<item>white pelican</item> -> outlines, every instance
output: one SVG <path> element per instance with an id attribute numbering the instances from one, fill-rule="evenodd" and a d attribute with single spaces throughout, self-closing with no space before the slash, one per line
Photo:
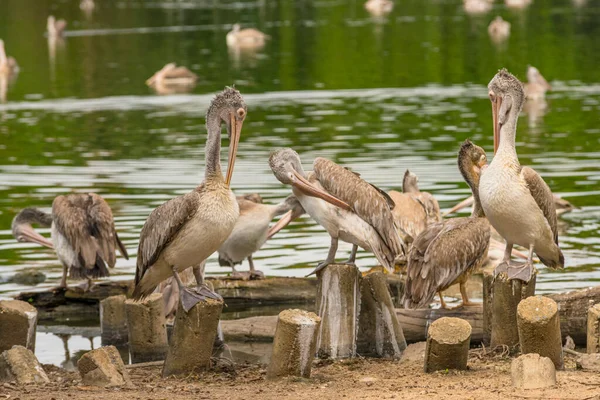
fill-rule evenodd
<path id="1" fill-rule="evenodd" d="M 496 273 L 506 272 L 511 279 L 517 278 L 528 282 L 534 269 L 532 259 L 534 251 L 544 265 L 553 268 L 564 268 L 564 257 L 558 245 L 558 235 L 557 218 L 551 190 L 537 172 L 530 168 L 520 165 L 515 146 L 517 121 L 525 100 L 525 96 L 522 83 L 505 69 L 497 73 L 488 85 L 493 114 L 494 142 L 495 157 L 489 167 L 482 173 L 479 192 L 482 206 L 491 224 L 506 241 L 506 248 L 503 262 L 496 269 Z M 511 249 L 515 243 L 529 249 L 529 259 L 523 265 L 510 266 Z"/>
<path id="2" fill-rule="evenodd" d="M 171 199 L 154 210 L 149 216 L 141 231 L 133 296 L 134 299 L 141 299 L 151 294 L 159 283 L 173 275 L 179 287 L 182 306 L 186 312 L 197 303 L 208 298 L 221 298 L 204 284 L 202 267 L 194 269 L 198 287 L 194 290 L 185 288 L 177 273 L 188 268 L 203 265 L 206 258 L 216 251 L 231 233 L 239 215 L 239 207 L 235 196 L 229 187 L 232 175 L 243 122 L 247 113 L 247 108 L 243 98 L 236 89 L 227 88 L 213 99 L 206 115 L 207 136 L 205 155 L 206 164 L 204 181 L 192 191 L 182 196 Z M 221 123 L 225 123 L 230 140 L 228 166 L 226 177 L 222 175 L 220 161 L 221 139 Z"/>
<path id="3" fill-rule="evenodd" d="M 525 94 L 527 100 L 539 100 L 544 99 L 546 90 L 553 90 L 551 86 L 541 74 L 538 69 L 532 66 L 528 66 L 527 75 L 527 79 L 528 81 L 525 85 Z"/>
<path id="4" fill-rule="evenodd" d="M 116 262 L 115 245 L 124 258 L 129 259 L 126 249 L 120 240 L 115 230 L 112 212 L 109 206 L 102 197 L 94 193 L 86 194 L 71 194 L 64 196 L 57 196 L 53 202 L 51 215 L 35 208 L 25 208 L 15 216 L 12 222 L 12 233 L 19 242 L 31 242 L 55 249 L 57 255 L 63 266 L 63 274 L 59 288 L 67 288 L 67 271 L 71 279 L 88 279 L 88 289 L 91 288 L 91 279 L 109 276 L 108 266 L 112 269 Z M 44 227 L 51 227 L 51 241 L 42 236 L 32 228 L 31 224 L 37 224 Z"/>
<path id="5" fill-rule="evenodd" d="M 387 194 L 362 179 L 356 174 L 324 158 L 316 158 L 313 164 L 313 172 L 307 175 L 303 170 L 299 156 L 293 149 L 285 148 L 272 153 L 269 160 L 270 166 L 276 178 L 282 183 L 292 185 L 293 191 L 304 209 L 313 219 L 327 230 L 331 237 L 331 245 L 326 260 L 320 263 L 310 275 L 319 271 L 334 261 L 339 239 L 353 244 L 352 253 L 346 263 L 354 263 L 357 249 L 359 247 L 373 252 L 382 265 L 393 273 L 395 260 L 404 254 L 404 244 L 396 229 L 391 210 L 395 204 Z"/>
<path id="6" fill-rule="evenodd" d="M 447 308 L 441 292 L 459 282 L 463 305 L 472 305 L 467 296 L 465 285 L 471 273 L 486 260 L 490 237 L 490 226 L 479 201 L 478 189 L 481 170 L 487 165 L 487 159 L 484 150 L 467 140 L 461 146 L 458 157 L 458 165 L 461 173 L 474 194 L 475 204 L 470 217 L 455 218 L 428 226 L 414 241 L 408 256 L 407 273 L 403 303 L 405 308 L 421 308 L 427 306 L 438 292 L 442 308 Z"/>

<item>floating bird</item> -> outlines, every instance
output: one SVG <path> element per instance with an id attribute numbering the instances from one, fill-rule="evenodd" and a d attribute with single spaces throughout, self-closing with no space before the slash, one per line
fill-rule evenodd
<path id="1" fill-rule="evenodd" d="M 123 257 L 129 258 L 125 247 L 120 240 L 115 230 L 112 212 L 109 206 L 102 197 L 94 193 L 86 194 L 72 194 L 56 197 L 53 202 L 51 215 L 35 208 L 25 208 L 14 217 L 12 224 L 12 234 L 20 242 L 31 242 L 55 249 L 57 255 L 63 266 L 63 276 L 59 287 L 66 288 L 67 284 L 67 271 L 71 279 L 88 279 L 88 289 L 91 288 L 91 279 L 109 276 L 108 266 L 112 269 L 116 262 L 115 246 Z M 51 227 L 51 241 L 42 236 L 32 228 L 31 224 L 37 224 L 44 227 Z"/>
<path id="2" fill-rule="evenodd" d="M 216 251 L 231 234 L 239 214 L 239 207 L 235 196 L 229 187 L 233 172 L 237 150 L 243 123 L 247 113 L 247 107 L 241 95 L 236 89 L 227 88 L 213 99 L 206 115 L 207 138 L 205 154 L 205 180 L 191 192 L 168 201 L 157 208 L 150 214 L 141 231 L 133 296 L 134 299 L 141 299 L 151 294 L 158 284 L 172 275 L 178 283 L 183 308 L 186 312 L 197 303 L 208 298 L 220 299 L 219 295 L 215 293 L 204 284 L 203 269 L 199 267 L 212 253 Z M 230 141 L 227 173 L 225 179 L 221 171 L 220 159 L 221 141 L 221 126 L 225 122 Z M 198 286 L 195 290 L 185 288 L 177 273 L 193 266 Z"/>
<path id="3" fill-rule="evenodd" d="M 232 30 L 226 34 L 226 42 L 229 47 L 232 47 L 246 49 L 258 49 L 263 47 L 270 36 L 252 28 L 241 29 L 240 24 L 234 24 Z"/>
<path id="4" fill-rule="evenodd" d="M 509 278 L 529 281 L 533 271 L 533 252 L 537 255 L 543 264 L 551 268 L 564 268 L 564 257 L 558 245 L 558 230 L 557 217 L 552 192 L 537 172 L 530 168 L 521 166 L 516 151 L 515 144 L 517 121 L 525 100 L 525 96 L 522 83 L 504 68 L 495 75 L 488 86 L 493 112 L 494 146 L 495 156 L 489 167 L 482 173 L 479 192 L 482 206 L 491 224 L 506 241 L 506 248 L 503 262 L 497 267 L 495 273 L 506 272 Z M 523 264 L 514 266 L 510 265 L 511 249 L 515 243 L 529 249 L 529 259 Z"/>
<path id="5" fill-rule="evenodd" d="M 415 238 L 430 224 L 442 221 L 441 220 L 439 205 L 436 199 L 429 193 L 420 191 L 418 185 L 418 177 L 413 173 L 406 169 L 403 180 L 402 189 L 402 193 L 393 190 L 387 193 L 394 200 L 395 206 L 392 211 L 396 225 L 400 228 L 400 234 L 405 241 L 411 241 Z M 405 234 L 410 235 L 409 239 Z"/>
<path id="6" fill-rule="evenodd" d="M 532 1 L 533 0 L 505 0 L 505 5 L 510 8 L 518 8 L 516 9 L 524 8 L 530 5 Z"/>
<path id="7" fill-rule="evenodd" d="M 527 75 L 527 79 L 528 81 L 525 85 L 525 94 L 527 100 L 542 100 L 545 96 L 545 92 L 552 89 L 551 86 L 541 74 L 538 69 L 532 66 L 528 66 Z"/>
<path id="8" fill-rule="evenodd" d="M 1 38 L 0 40 L 0 75 L 7 76 L 11 76 L 18 73 L 19 69 L 18 65 L 14 57 L 7 56 L 5 49 L 4 42 Z"/>
<path id="9" fill-rule="evenodd" d="M 404 254 L 404 244 L 397 231 L 391 210 L 395 206 L 390 197 L 384 192 L 360 178 L 358 175 L 324 158 L 316 158 L 313 164 L 313 171 L 307 175 L 302 167 L 299 155 L 293 149 L 285 148 L 272 153 L 269 160 L 270 166 L 276 178 L 282 183 L 292 185 L 293 191 L 304 209 L 313 219 L 327 230 L 331 237 L 331 244 L 327 258 L 310 274 L 316 273 L 335 261 L 339 238 L 353 245 L 351 256 L 345 263 L 355 263 L 357 247 L 373 252 L 379 261 L 388 271 L 393 272 L 395 260 Z"/>
<path id="10" fill-rule="evenodd" d="M 464 0 L 463 5 L 465 12 L 469 14 L 481 14 L 486 13 L 490 11 L 492 7 L 493 0 Z"/>
<path id="11" fill-rule="evenodd" d="M 447 308 L 441 292 L 459 282 L 463 306 L 472 305 L 467 296 L 465 285 L 471 273 L 483 263 L 487 257 L 488 248 L 490 240 L 490 226 L 481 207 L 478 192 L 481 171 L 487 163 L 486 155 L 483 149 L 467 140 L 461 146 L 458 157 L 459 170 L 475 196 L 475 205 L 470 217 L 456 218 L 451 219 L 431 225 L 416 238 L 408 255 L 407 276 L 403 298 L 404 308 L 421 308 L 427 306 L 438 292 L 442 308 Z"/>
<path id="12" fill-rule="evenodd" d="M 177 67 L 175 63 L 170 63 L 165 65 L 162 69 L 156 72 L 153 76 L 146 80 L 146 85 L 154 88 L 159 94 L 166 94 L 187 92 L 193 88 L 197 82 L 198 76 L 187 68 L 183 66 Z"/>
<path id="13" fill-rule="evenodd" d="M 64 31 L 67 25 L 66 21 L 62 19 L 56 20 L 54 16 L 50 15 L 47 19 L 47 31 L 48 37 L 54 38 L 58 38 L 63 36 Z"/>
<path id="14" fill-rule="evenodd" d="M 491 38 L 496 42 L 501 42 L 505 40 L 509 37 L 510 33 L 510 26 L 511 28 L 510 22 L 505 21 L 502 17 L 498 16 L 493 20 L 492 20 L 488 27 L 488 32 Z"/>
<path id="15" fill-rule="evenodd" d="M 251 194 L 237 197 L 240 213 L 232 232 L 218 250 L 218 258 L 220 266 L 227 266 L 232 268 L 232 278 L 246 278 L 244 274 L 235 270 L 235 264 L 241 264 L 244 259 L 248 259 L 249 269 L 248 279 L 265 277 L 263 273 L 255 269 L 252 255 L 263 246 L 268 237 L 270 221 L 276 216 L 290 212 L 289 218 L 293 219 L 305 212 L 294 194 L 290 195 L 282 202 L 276 205 L 262 204 L 262 198 L 257 194 Z"/>
<path id="16" fill-rule="evenodd" d="M 372 15 L 376 17 L 383 16 L 390 13 L 393 9 L 394 5 L 393 1 L 389 0 L 368 0 L 364 5 L 365 9 Z"/>

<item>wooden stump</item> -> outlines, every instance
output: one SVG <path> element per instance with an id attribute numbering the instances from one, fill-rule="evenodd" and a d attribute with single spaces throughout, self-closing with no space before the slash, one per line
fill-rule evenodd
<path id="1" fill-rule="evenodd" d="M 365 355 L 379 357 L 400 358 L 406 346 L 406 342 L 402 327 L 399 323 L 388 287 L 387 280 L 384 274 L 380 272 L 374 272 L 364 277 L 361 282 L 361 302 L 358 328 L 357 351 L 360 355 Z"/>
<path id="2" fill-rule="evenodd" d="M 600 353 L 600 304 L 597 304 L 590 307 L 588 311 L 587 328 L 587 353 Z"/>
<path id="3" fill-rule="evenodd" d="M 33 352 L 35 351 L 35 345 L 37 322 L 37 312 L 36 308 L 23 301 L 17 300 L 5 300 L 0 302 L 0 353 L 6 350 L 10 350 L 14 345 L 19 345 L 25 347 Z"/>
<path id="4" fill-rule="evenodd" d="M 127 300 L 125 304 L 128 324 L 128 329 L 129 345 L 132 363 L 138 363 L 152 361 L 163 360 L 167 352 L 168 347 L 162 294 L 158 293 L 153 293 L 142 301 L 138 302 L 131 300 Z"/>
<path id="5" fill-rule="evenodd" d="M 560 324 L 558 312 L 558 307 L 555 301 L 549 298 L 540 296 L 536 296 L 527 298 L 520 303 L 517 310 L 517 320 L 521 351 L 523 354 L 532 353 L 536 353 L 543 357 L 547 357 L 551 359 L 557 369 L 563 369 L 563 357 Z"/>
<path id="6" fill-rule="evenodd" d="M 310 377 L 312 364 L 316 350 L 316 340 L 321 320 L 316 314 L 302 310 L 292 309 L 294 310 L 284 310 L 279 314 L 273 347 L 273 351 L 267 372 L 267 378 L 271 379 L 286 376 L 298 376 L 308 378 Z"/>
<path id="7" fill-rule="evenodd" d="M 122 345 L 128 343 L 128 334 L 127 317 L 125 305 L 126 297 L 125 295 L 119 295 L 106 298 L 100 302 L 100 314 L 101 336 L 102 345 Z"/>
<path id="8" fill-rule="evenodd" d="M 524 299 L 534 295 L 535 291 L 536 274 L 533 275 L 529 283 L 525 283 L 519 280 L 508 280 L 506 274 L 502 273 L 495 278 L 492 288 L 492 308 L 491 312 L 492 318 L 491 334 L 490 345 L 492 348 L 503 345 L 513 348 L 519 344 L 519 335 L 517 327 L 517 305 Z"/>
<path id="9" fill-rule="evenodd" d="M 440 370 L 453 369 L 463 370 L 467 368 L 468 352 L 470 347 L 471 327 L 468 322 L 458 318 L 444 317 L 433 322 L 429 328 L 427 336 L 424 367 L 426 373 Z"/>
<path id="10" fill-rule="evenodd" d="M 492 319 L 493 297 L 492 295 L 494 279 L 493 272 L 485 270 L 483 272 L 483 311 L 482 316 L 483 330 L 482 332 L 483 336 L 482 341 L 484 345 L 489 346 L 491 341 L 492 323 Z"/>
<path id="11" fill-rule="evenodd" d="M 342 358 L 353 357 L 356 352 L 356 340 L 360 302 L 360 273 L 356 265 L 332 264 L 322 270 L 318 275 L 317 306 L 318 314 L 321 320 L 317 342 L 319 356 L 325 358 Z"/>
<path id="12" fill-rule="evenodd" d="M 169 348 L 162 372 L 163 377 L 174 375 L 187 375 L 195 371 L 207 369 L 210 365 L 210 360 L 213 353 L 213 345 L 217 336 L 217 329 L 224 302 L 220 300 L 208 299 L 198 303 L 186 313 L 180 303 L 178 307 Z"/>

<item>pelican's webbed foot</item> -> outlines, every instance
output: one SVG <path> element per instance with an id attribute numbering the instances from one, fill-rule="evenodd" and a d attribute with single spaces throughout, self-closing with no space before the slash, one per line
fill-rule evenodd
<path id="1" fill-rule="evenodd" d="M 331 261 L 325 260 L 317 265 L 317 267 L 310 273 L 305 276 L 306 277 L 308 277 L 319 272 L 332 263 Z"/>
<path id="2" fill-rule="evenodd" d="M 220 295 L 213 291 L 206 285 L 202 284 L 197 287 L 192 289 L 188 288 L 183 288 L 181 291 L 181 303 L 185 312 L 188 312 L 192 308 L 198 303 L 202 301 L 206 301 L 208 299 L 221 300 L 222 302 L 223 298 Z"/>
<path id="3" fill-rule="evenodd" d="M 533 265 L 529 261 L 522 264 L 519 264 L 514 266 L 510 266 L 507 273 L 509 279 L 512 280 L 518 279 L 526 283 L 530 281 L 533 275 L 534 269 Z"/>
<path id="4" fill-rule="evenodd" d="M 494 278 L 503 273 L 509 274 L 508 273 L 509 266 L 508 262 L 504 261 L 497 265 L 497 266 L 494 270 Z"/>

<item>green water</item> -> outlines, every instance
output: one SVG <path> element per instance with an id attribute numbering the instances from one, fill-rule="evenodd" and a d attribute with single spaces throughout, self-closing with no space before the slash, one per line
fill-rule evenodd
<path id="1" fill-rule="evenodd" d="M 25 206 L 49 207 L 55 195 L 73 191 L 96 191 L 112 205 L 118 230 L 132 255 L 136 250 L 139 232 L 148 214 L 159 204 L 196 186 L 203 178 L 204 113 L 214 93 L 233 83 L 245 96 L 249 107 L 232 186 L 236 193 L 258 192 L 269 202 L 278 202 L 290 192 L 273 177 L 266 163 L 269 151 L 287 145 L 299 151 L 307 168 L 316 156 L 326 156 L 361 173 L 363 177 L 386 189 L 399 188 L 406 167 L 419 174 L 421 189 L 433 192 L 445 209 L 469 194 L 456 167 L 456 150 L 466 137 L 485 147 L 491 159 L 491 109 L 485 87 L 498 69 L 504 66 L 524 80 L 527 63 L 537 66 L 554 87 L 543 104 L 529 107 L 519 121 L 517 142 L 521 163 L 537 168 L 555 192 L 580 207 L 562 218 L 561 246 L 565 251 L 567 269 L 556 273 L 543 268 L 537 284 L 542 293 L 596 285 L 600 277 L 599 198 L 600 160 L 600 0 L 577 6 L 566 0 L 536 1 L 524 10 L 510 10 L 497 0 L 492 11 L 475 17 L 465 14 L 460 0 L 425 0 L 397 1 L 392 14 L 380 20 L 369 16 L 359 1 L 101 1 L 89 17 L 79 9 L 79 1 L 3 0 L 0 4 L 0 37 L 22 68 L 17 80 L 9 87 L 6 104 L 0 104 L 0 278 L 6 278 L 23 268 L 38 267 L 51 278 L 40 287 L 56 285 L 62 269 L 51 251 L 28 244 L 17 244 L 9 231 L 14 214 Z M 306 216 L 266 244 L 255 256 L 256 267 L 271 275 L 303 276 L 326 255 L 330 237 Z M 167 62 L 185 64 L 200 76 L 198 86 L 188 95 L 157 96 L 143 82 Z M 265 49 L 254 55 L 237 56 L 227 50 L 224 37 L 234 22 L 261 29 L 272 37 Z M 44 34 L 46 16 L 51 13 L 69 22 L 66 39 L 51 50 Z M 488 37 L 487 25 L 496 14 L 513 23 L 508 42 L 496 46 Z M 131 279 L 136 262 L 119 259 L 112 279 Z M 8 296 L 26 287 L 0 283 L 0 296 Z M 365 267 L 376 263 L 374 256 L 360 251 L 358 265 Z M 210 274 L 226 273 L 211 257 L 206 271 Z M 350 246 L 340 246 L 339 257 L 345 257 Z"/>

